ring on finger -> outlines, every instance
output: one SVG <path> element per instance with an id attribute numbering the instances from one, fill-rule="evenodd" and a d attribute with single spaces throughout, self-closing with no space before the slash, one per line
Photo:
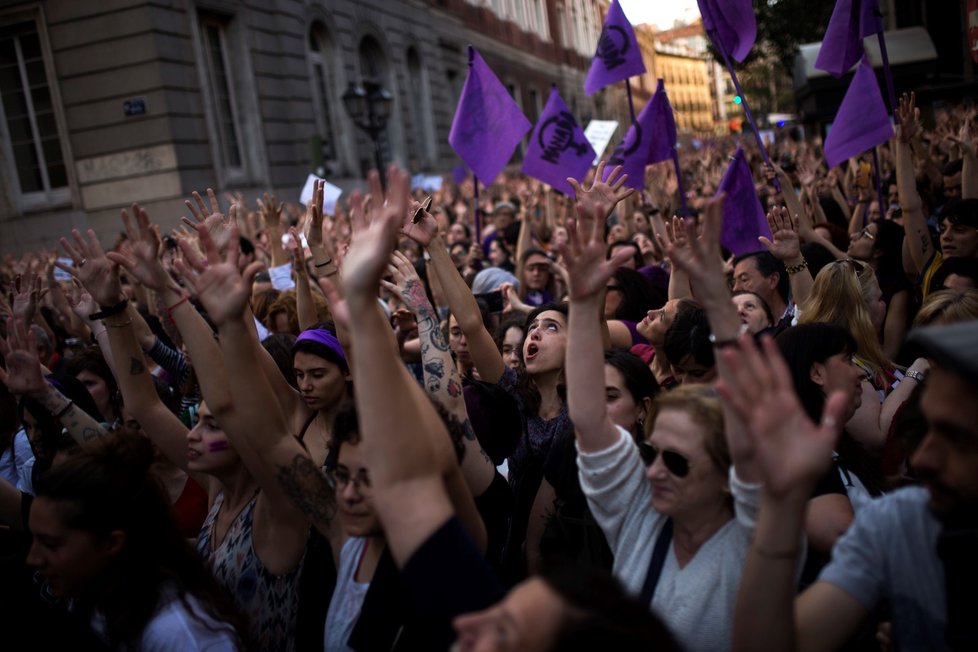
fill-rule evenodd
<path id="1" fill-rule="evenodd" d="M 78 266 L 81 267 L 85 265 L 88 259 L 84 258 L 79 262 Z"/>

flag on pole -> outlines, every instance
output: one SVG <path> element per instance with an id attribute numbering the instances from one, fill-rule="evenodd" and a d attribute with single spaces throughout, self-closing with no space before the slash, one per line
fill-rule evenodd
<path id="1" fill-rule="evenodd" d="M 729 56 L 741 62 L 745 59 L 755 42 L 757 33 L 756 20 L 751 0 L 697 0 L 703 23 L 704 29 L 711 38 L 717 48 L 721 49 Z"/>
<path id="2" fill-rule="evenodd" d="M 831 128 L 824 142 L 824 153 L 829 167 L 833 167 L 851 157 L 856 156 L 890 139 L 894 133 L 873 68 L 868 59 L 864 56 L 843 99 Z"/>
<path id="3" fill-rule="evenodd" d="M 449 142 L 462 159 L 484 183 L 491 184 L 509 161 L 515 149 L 531 125 L 509 93 L 475 49 L 469 45 L 469 71 L 464 84 L 449 135 Z"/>
<path id="4" fill-rule="evenodd" d="M 596 52 L 584 84 L 585 93 L 590 96 L 605 86 L 627 79 L 632 76 L 644 74 L 646 70 L 632 26 L 624 14 L 617 0 L 612 0 L 600 35 Z"/>
<path id="5" fill-rule="evenodd" d="M 765 215 L 755 189 L 753 178 L 742 148 L 738 148 L 720 184 L 717 194 L 727 193 L 723 206 L 723 221 L 720 240 L 722 245 L 735 255 L 756 251 L 761 248 L 757 238 L 762 235 L 770 239 L 772 235 L 766 221 Z"/>
<path id="6" fill-rule="evenodd" d="M 617 165 L 621 165 L 628 178 L 624 184 L 628 187 L 642 190 L 644 186 L 646 165 L 671 158 L 676 142 L 676 129 L 673 113 L 664 89 L 664 81 L 660 79 L 654 96 L 645 106 L 622 140 L 608 159 L 608 164 L 605 169 L 605 179 Z"/>
<path id="7" fill-rule="evenodd" d="M 836 4 L 825 32 L 814 67 L 838 77 L 845 75 L 854 65 L 858 63 L 864 54 L 863 39 L 882 30 L 881 20 L 876 14 L 880 0 L 837 0 Z"/>
<path id="8" fill-rule="evenodd" d="M 522 169 L 524 173 L 546 183 L 565 194 L 573 196 L 573 189 L 566 180 L 568 176 L 582 182 L 588 171 L 595 156 L 595 152 L 554 85 L 543 112 L 536 125 L 530 139 Z"/>

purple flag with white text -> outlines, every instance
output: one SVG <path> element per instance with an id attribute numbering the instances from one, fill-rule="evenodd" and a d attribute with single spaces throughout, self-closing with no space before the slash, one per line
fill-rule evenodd
<path id="1" fill-rule="evenodd" d="M 617 0 L 612 0 L 607 13 L 594 58 L 585 81 L 584 90 L 589 97 L 603 87 L 646 72 L 639 47 L 632 26 L 624 14 Z"/>
<path id="2" fill-rule="evenodd" d="M 522 169 L 524 173 L 541 181 L 566 194 L 573 196 L 573 189 L 565 178 L 570 177 L 580 182 L 585 177 L 595 157 L 595 152 L 555 87 L 553 87 L 547 103 L 530 139 Z"/>
<path id="3" fill-rule="evenodd" d="M 449 141 L 456 152 L 483 183 L 490 184 L 506 165 L 520 141 L 532 126 L 506 89 L 475 49 L 469 45 L 469 71 L 464 84 L 449 135 Z"/>
<path id="4" fill-rule="evenodd" d="M 838 77 L 845 75 L 864 55 L 863 39 L 880 31 L 882 27 L 880 18 L 875 15 L 879 5 L 879 0 L 837 0 L 835 7 L 824 35 L 814 67 Z"/>
<path id="5" fill-rule="evenodd" d="M 757 194 L 749 165 L 746 160 L 742 148 L 738 148 L 720 184 L 717 194 L 727 193 L 723 206 L 723 221 L 720 243 L 735 255 L 756 251 L 762 248 L 758 240 L 758 236 L 772 237 L 764 212 Z"/>
<path id="6" fill-rule="evenodd" d="M 741 62 L 746 58 L 756 40 L 757 29 L 755 14 L 750 0 L 697 0 L 704 28 L 716 47 L 723 50 L 727 55 Z"/>
<path id="7" fill-rule="evenodd" d="M 615 166 L 621 165 L 628 177 L 625 186 L 641 190 L 644 186 L 646 165 L 671 158 L 676 142 L 676 129 L 673 113 L 664 89 L 664 83 L 660 78 L 655 95 L 645 106 L 622 140 L 610 156 L 605 171 L 605 180 Z"/>
<path id="8" fill-rule="evenodd" d="M 843 99 L 830 130 L 824 142 L 824 154 L 829 167 L 833 167 L 849 158 L 871 149 L 891 138 L 894 132 L 873 68 L 865 55 Z"/>

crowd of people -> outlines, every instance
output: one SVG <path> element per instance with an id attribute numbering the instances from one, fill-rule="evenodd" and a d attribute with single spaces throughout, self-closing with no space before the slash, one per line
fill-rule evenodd
<path id="1" fill-rule="evenodd" d="M 897 137 L 879 149 L 880 184 L 873 183 L 872 153 L 827 170 L 819 140 L 788 129 L 772 143 L 770 166 L 755 152 L 750 162 L 771 235 L 737 256 L 721 245 L 726 197 L 716 191 L 738 137 L 717 138 L 680 149 L 687 215 L 670 165 L 650 166 L 640 193 L 602 162 L 568 197 L 520 174 L 506 173 L 475 195 L 471 180 L 426 194 L 395 166 L 370 176 L 327 215 L 319 182 L 307 207 L 262 197 L 253 211 L 241 194 L 194 193 L 179 229 L 162 229 L 138 202 L 121 212 L 121 234 L 109 248 L 93 232 L 64 234 L 60 251 L 9 255 L 0 265 L 0 381 L 0 602 L 5 634 L 37 649 L 180 650 L 912 650 L 977 649 L 978 501 L 978 163 L 972 110 L 946 106 L 922 119 L 912 94 L 899 102 Z"/>

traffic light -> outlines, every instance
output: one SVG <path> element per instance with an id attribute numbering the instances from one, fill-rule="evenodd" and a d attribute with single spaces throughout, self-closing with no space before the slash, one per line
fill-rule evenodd
<path id="1" fill-rule="evenodd" d="M 733 100 L 736 105 L 741 105 L 743 101 L 740 95 L 735 95 Z"/>

